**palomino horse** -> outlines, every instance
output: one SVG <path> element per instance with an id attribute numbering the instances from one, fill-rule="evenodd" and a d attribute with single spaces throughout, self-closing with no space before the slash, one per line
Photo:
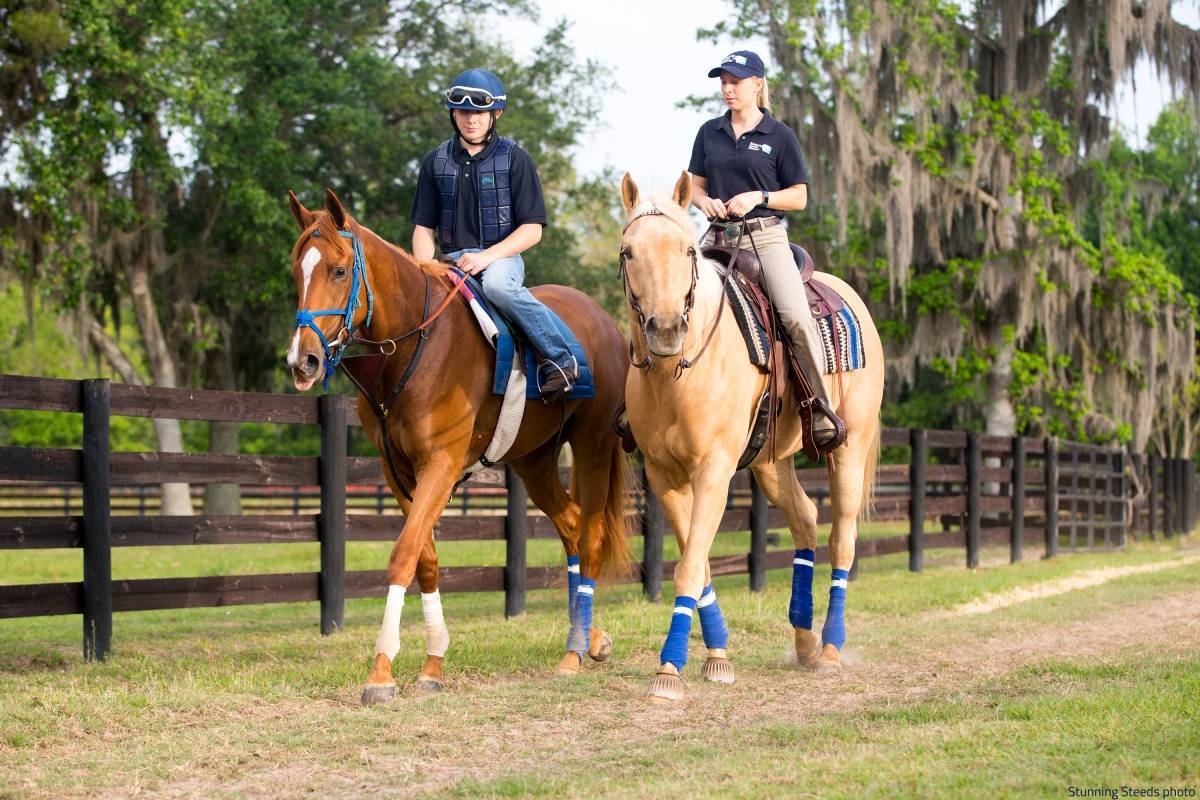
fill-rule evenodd
<path id="1" fill-rule="evenodd" d="M 676 599 L 670 629 L 648 697 L 659 702 L 683 699 L 685 687 L 679 673 L 686 659 L 693 612 L 699 612 L 708 655 L 702 674 L 708 681 L 733 682 L 733 671 L 727 655 L 727 631 L 709 581 L 708 554 L 725 507 L 727 488 L 748 439 L 757 403 L 769 379 L 750 363 L 734 314 L 718 314 L 724 292 L 715 264 L 698 256 L 692 226 L 686 213 L 692 191 L 690 175 L 684 172 L 670 200 L 644 202 L 628 173 L 620 185 L 626 220 L 620 246 L 633 334 L 633 357 L 650 366 L 629 371 L 626 387 L 629 423 L 643 453 L 650 483 L 675 531 L 682 554 L 674 573 Z M 844 638 L 845 577 L 853 562 L 859 512 L 871 492 L 877 464 L 884 371 L 881 341 L 864 304 L 848 285 L 833 276 L 817 272 L 819 279 L 839 292 L 862 324 L 867 365 L 836 380 L 826 377 L 848 429 L 848 441 L 828 460 L 833 519 L 830 547 L 832 570 L 831 602 L 821 640 L 812 631 L 812 569 L 817 533 L 817 508 L 798 483 L 792 455 L 802 448 L 802 427 L 788 391 L 778 423 L 774 453 L 765 447 L 750 465 L 769 500 L 782 510 L 795 542 L 792 602 L 789 609 L 799 661 L 814 668 L 837 669 Z"/>
<path id="2" fill-rule="evenodd" d="M 483 456 L 496 428 L 503 398 L 492 393 L 494 355 L 465 304 L 453 298 L 443 264 L 421 263 L 356 222 L 329 189 L 324 210 L 310 212 L 289 192 L 291 210 L 301 231 L 292 251 L 299 306 L 296 331 L 287 358 L 298 390 L 305 391 L 323 379 L 350 343 L 381 356 L 376 380 L 359 383 L 358 411 L 365 433 L 382 455 L 384 473 L 406 516 L 389 559 L 387 603 L 371 669 L 361 698 L 364 704 L 390 700 L 397 692 L 391 664 L 399 649 L 399 624 L 405 593 L 415 577 L 420 587 L 427 634 L 427 654 L 417 685 L 432 692 L 442 689 L 442 662 L 449 640 L 441 607 L 433 529 L 463 471 Z M 517 437 L 503 457 L 524 481 L 530 498 L 555 524 L 568 557 L 569 608 L 571 627 L 559 673 L 578 672 L 585 652 L 600 661 L 612 650 L 606 633 L 590 627 L 592 588 L 602 568 L 627 569 L 629 558 L 623 507 L 630 469 L 611 422 L 622 397 L 627 363 L 625 340 L 612 320 L 591 298 L 564 286 L 542 286 L 533 290 L 578 336 L 592 367 L 596 396 L 589 400 L 527 401 Z M 561 443 L 570 443 L 574 456 L 571 497 L 564 489 L 556 471 Z"/>

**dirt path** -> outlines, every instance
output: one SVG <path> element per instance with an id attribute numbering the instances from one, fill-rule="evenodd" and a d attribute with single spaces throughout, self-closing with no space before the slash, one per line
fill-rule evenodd
<path id="1" fill-rule="evenodd" d="M 676 707 L 651 706 L 638 700 L 653 669 L 653 653 L 602 669 L 610 676 L 601 690 L 564 703 L 531 702 L 531 693 L 550 692 L 541 676 L 454 689 L 461 694 L 421 720 L 421 714 L 401 714 L 379 742 L 365 743 L 356 761 L 334 769 L 313 763 L 272 766 L 268 755 L 262 770 L 244 771 L 228 783 L 210 772 L 154 790 L 158 796 L 316 794 L 327 796 L 435 796 L 466 779 L 485 781 L 506 775 L 554 774 L 556 765 L 576 764 L 594 756 L 600 765 L 617 753 L 637 753 L 665 735 L 706 734 L 762 722 L 794 723 L 883 701 L 910 704 L 945 697 L 1017 669 L 1052 658 L 1091 659 L 1130 647 L 1174 651 L 1200 646 L 1200 588 L 1168 595 L 1158 600 L 1049 624 L 982 616 L 1026 600 L 1094 585 L 1126 575 L 1192 563 L 1200 558 L 1191 556 L 1162 564 L 1099 570 L 970 603 L 944 615 L 942 624 L 911 625 L 912 636 L 895 636 L 885 646 L 886 662 L 852 666 L 833 676 L 817 676 L 792 667 L 782 646 L 778 663 L 765 669 L 742 669 L 735 687 L 715 687 L 692 680 L 688 702 Z M 330 715 L 355 713 L 356 697 L 329 706 Z M 415 736 L 423 742 L 419 755 L 386 755 L 387 750 L 410 750 Z M 407 704 L 428 702 L 410 692 L 397 702 Z M 852 649 L 846 654 L 849 664 L 863 661 Z M 298 713 L 310 717 L 322 710 L 309 707 Z"/>

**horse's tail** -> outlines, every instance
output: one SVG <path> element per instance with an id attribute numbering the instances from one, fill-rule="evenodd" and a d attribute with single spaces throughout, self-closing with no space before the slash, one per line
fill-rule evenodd
<path id="1" fill-rule="evenodd" d="M 608 493 L 605 508 L 605 523 L 600 558 L 600 575 L 605 578 L 623 579 L 630 574 L 632 563 L 629 541 L 631 523 L 625 512 L 627 497 L 633 483 L 633 472 L 628 459 L 622 449 L 620 439 L 614 437 L 611 441 Z"/>
<path id="2" fill-rule="evenodd" d="M 876 418 L 875 429 L 864 466 L 864 489 L 858 517 L 860 522 L 869 521 L 874 509 L 875 491 L 881 451 L 881 434 L 882 430 L 881 419 Z"/>

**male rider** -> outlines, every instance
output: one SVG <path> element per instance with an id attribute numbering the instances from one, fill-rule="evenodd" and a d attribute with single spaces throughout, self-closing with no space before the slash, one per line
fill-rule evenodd
<path id="1" fill-rule="evenodd" d="M 578 377 L 578 365 L 548 311 L 524 286 L 524 263 L 520 254 L 539 242 L 547 219 L 539 178 L 531 157 L 511 139 L 497 135 L 496 124 L 506 106 L 506 94 L 499 77 L 484 69 L 475 68 L 458 75 L 444 95 L 456 135 L 426 155 L 421 165 L 411 218 L 415 226 L 411 250 L 417 259 L 433 259 L 436 245 L 462 270 L 473 275 L 481 274 L 485 295 L 522 333 L 539 355 L 538 386 L 547 402 L 569 393 Z"/>

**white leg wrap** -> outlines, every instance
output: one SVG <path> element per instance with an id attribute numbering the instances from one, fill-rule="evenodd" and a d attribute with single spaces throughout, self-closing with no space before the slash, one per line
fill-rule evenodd
<path id="1" fill-rule="evenodd" d="M 427 637 L 427 656 L 443 657 L 448 648 L 450 639 L 448 629 L 445 623 L 439 590 L 431 593 L 422 593 L 421 598 Z"/>
<path id="2" fill-rule="evenodd" d="M 375 650 L 376 654 L 383 653 L 390 660 L 394 659 L 399 650 L 399 633 L 401 617 L 404 604 L 405 588 L 396 584 L 389 587 L 383 621 L 377 639 Z"/>

